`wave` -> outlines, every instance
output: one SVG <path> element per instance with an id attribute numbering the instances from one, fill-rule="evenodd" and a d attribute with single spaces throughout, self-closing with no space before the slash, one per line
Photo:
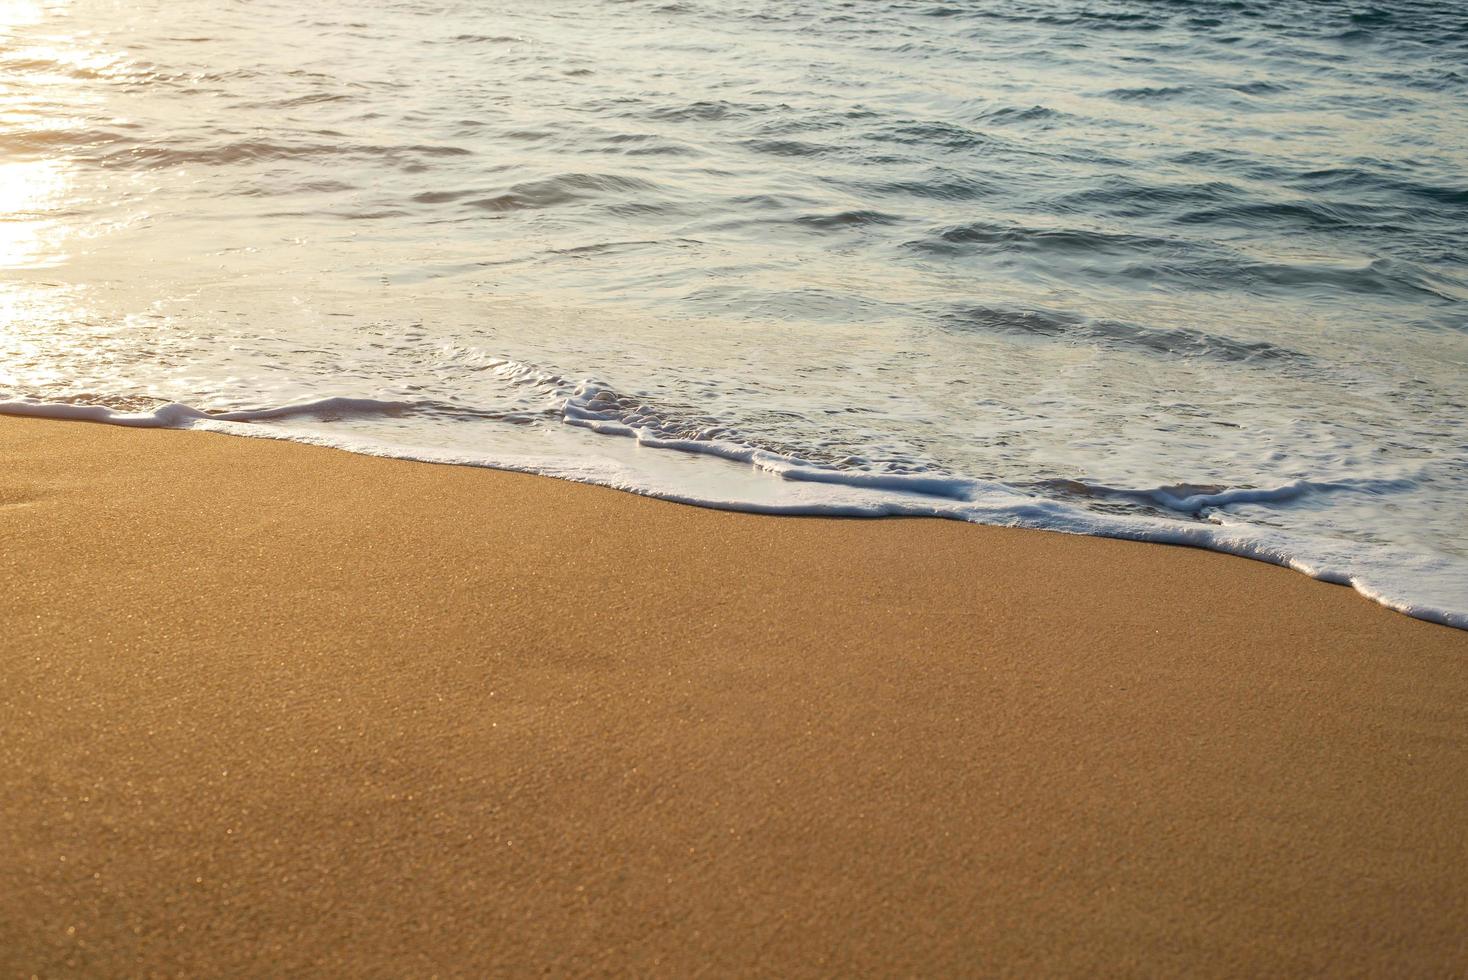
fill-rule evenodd
<path id="1" fill-rule="evenodd" d="M 822 156 L 832 152 L 833 147 L 804 141 L 785 139 L 753 139 L 743 141 L 740 145 L 753 152 L 777 156 L 805 158 Z"/>
<path id="2" fill-rule="evenodd" d="M 1119 500 L 1138 503 L 1182 515 L 1197 517 L 1212 511 L 1245 504 L 1286 503 L 1338 493 L 1382 494 L 1410 490 L 1414 484 L 1406 479 L 1325 481 L 1299 480 L 1275 487 L 1233 487 L 1182 485 L 1138 489 L 1124 488 L 1066 480 L 1043 481 L 1034 485 L 1058 492 L 1091 499 Z"/>
<path id="3" fill-rule="evenodd" d="M 888 142 L 906 146 L 931 146 L 956 151 L 971 150 L 986 147 L 1007 145 L 1005 141 L 995 136 L 972 129 L 957 123 L 940 120 L 904 120 L 884 126 L 869 133 L 868 138 L 875 141 Z"/>
<path id="4" fill-rule="evenodd" d="M 131 412 L 99 404 L 79 404 L 67 402 L 46 403 L 18 400 L 0 402 L 0 415 L 94 422 L 127 427 L 152 428 L 186 428 L 197 422 L 257 422 L 309 417 L 325 420 L 356 414 L 394 415 L 411 411 L 421 403 L 335 396 L 302 403 L 258 409 L 223 411 L 203 411 L 182 403 L 166 403 L 149 411 Z"/>
<path id="5" fill-rule="evenodd" d="M 1173 250 L 1187 242 L 1134 234 L 1118 234 L 1078 228 L 1031 228 L 1015 225 L 1002 225 L 985 222 L 973 222 L 946 228 L 928 238 L 907 243 L 907 247 L 926 252 L 955 255 L 982 250 L 1038 252 L 1073 252 L 1088 255 L 1152 255 Z"/>
<path id="6" fill-rule="evenodd" d="M 989 124 L 1010 125 L 1034 123 L 1056 124 L 1075 120 L 1076 116 L 1042 105 L 1033 105 L 1028 107 L 1004 106 L 986 110 L 978 118 Z"/>
<path id="7" fill-rule="evenodd" d="M 358 157 L 398 164 L 426 158 L 458 157 L 471 155 L 472 151 L 460 146 L 423 144 L 403 145 L 370 145 L 341 142 L 289 142 L 267 139 L 219 141 L 200 146 L 153 143 L 121 138 L 109 138 L 95 143 L 80 143 L 77 148 L 89 148 L 100 145 L 121 144 L 121 148 L 91 157 L 91 161 L 101 167 L 130 170 L 159 169 L 192 165 L 227 167 L 234 165 L 283 161 L 314 161 L 336 157 Z"/>
<path id="8" fill-rule="evenodd" d="M 509 35 L 458 34 L 449 39 L 450 43 L 473 44 L 500 44 L 517 43 L 523 41 L 521 37 Z"/>
<path id="9" fill-rule="evenodd" d="M 1450 208 L 1460 214 L 1468 207 L 1468 185 L 1441 184 L 1390 175 L 1369 167 L 1338 167 L 1308 171 L 1294 176 L 1290 182 L 1312 192 L 1331 191 L 1347 191 L 1358 194 L 1367 193 L 1394 196 L 1421 204 Z"/>
<path id="10" fill-rule="evenodd" d="M 472 188 L 426 191 L 414 195 L 410 200 L 417 204 L 456 204 L 481 211 L 504 212 L 543 210 L 585 199 L 651 192 L 657 189 L 657 185 L 644 179 L 612 174 L 580 173 L 562 173 L 536 180 L 524 181 L 497 189 Z"/>
<path id="11" fill-rule="evenodd" d="M 1260 260 L 1222 244 L 1185 238 L 1119 233 L 1072 227 L 1042 228 L 977 222 L 944 228 L 903 244 L 908 251 L 945 258 L 978 257 L 1003 254 L 1021 255 L 1047 271 L 1060 261 L 1093 276 L 1171 283 L 1189 290 L 1274 292 L 1298 296 L 1302 290 L 1326 290 L 1334 294 L 1390 296 L 1409 302 L 1457 302 L 1455 283 L 1407 258 L 1377 258 L 1357 267 Z M 1269 206 L 1233 204 L 1180 212 L 1173 220 L 1188 224 L 1241 222 L 1257 228 L 1265 224 L 1309 223 L 1317 230 L 1342 226 L 1345 221 L 1320 205 Z M 1425 243 L 1405 236 L 1392 247 L 1404 255 L 1431 257 L 1430 247 L 1448 245 L 1429 238 Z"/>
<path id="12" fill-rule="evenodd" d="M 1402 480 L 1296 481 L 1277 487 L 1176 486 L 1132 489 L 1065 480 L 1038 481 L 1025 486 L 940 474 L 875 472 L 824 465 L 739 441 L 737 434 L 719 425 L 690 425 L 687 419 L 667 417 L 642 399 L 593 381 L 571 382 L 557 374 L 508 359 L 491 359 L 486 365 L 509 384 L 528 386 L 553 400 L 552 413 L 567 426 L 629 440 L 640 448 L 716 459 L 736 466 L 709 479 L 690 480 L 685 469 L 648 466 L 644 455 L 619 459 L 598 453 L 528 455 L 487 450 L 469 453 L 404 446 L 365 437 L 329 425 L 343 418 L 431 412 L 484 419 L 505 418 L 505 413 L 434 402 L 335 397 L 264 408 L 209 412 L 174 402 L 147 411 L 129 412 L 94 404 L 49 403 L 21 400 L 0 402 L 0 414 L 154 428 L 195 429 L 324 445 L 370 455 L 511 470 L 606 486 L 693 505 L 761 513 L 858 517 L 919 516 L 1198 547 L 1288 567 L 1322 581 L 1347 585 L 1374 601 L 1413 617 L 1468 630 L 1468 564 L 1378 547 L 1308 537 L 1230 519 L 1230 507 L 1282 503 L 1337 493 L 1383 494 L 1403 489 Z M 1092 499 L 1146 505 L 1133 512 L 1108 512 L 1087 505 Z M 306 419 L 321 425 L 303 430 L 272 424 Z"/>
<path id="13" fill-rule="evenodd" d="M 1175 357 L 1197 357 L 1232 362 L 1290 362 L 1303 365 L 1311 360 L 1306 354 L 1265 341 L 1244 341 L 1188 328 L 1156 328 L 1115 320 L 1095 319 L 1067 311 L 975 305 L 954 308 L 943 315 L 943 321 L 953 327 L 982 330 L 1017 336 L 1089 341 L 1106 346 L 1127 348 L 1151 354 Z"/>
<path id="14" fill-rule="evenodd" d="M 1153 87 L 1118 88 L 1107 91 L 1101 94 L 1109 98 L 1127 101 L 1152 101 L 1165 100 L 1188 94 L 1190 90 L 1186 87 L 1178 86 L 1157 86 Z"/>
<path id="15" fill-rule="evenodd" d="M 793 220 L 798 225 L 814 229 L 827 230 L 844 229 L 869 225 L 888 225 L 900 222 L 901 218 L 895 215 L 871 210 L 852 210 L 829 214 L 803 215 Z"/>
<path id="16" fill-rule="evenodd" d="M 675 122 L 710 122 L 743 117 L 763 111 L 765 106 L 739 105 L 722 101 L 697 101 L 689 104 L 657 107 L 646 113 L 646 117 L 653 120 Z"/>

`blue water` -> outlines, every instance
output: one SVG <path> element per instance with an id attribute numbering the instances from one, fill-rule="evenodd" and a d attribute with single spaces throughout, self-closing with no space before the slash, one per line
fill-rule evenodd
<path id="1" fill-rule="evenodd" d="M 396 455 L 515 467 L 710 504 L 776 511 L 915 513 L 1197 544 L 1292 565 L 1426 618 L 1468 626 L 1468 11 L 1449 3 L 623 2 L 462 3 L 25 0 L 0 7 L 0 391 L 8 411 L 222 428 Z"/>

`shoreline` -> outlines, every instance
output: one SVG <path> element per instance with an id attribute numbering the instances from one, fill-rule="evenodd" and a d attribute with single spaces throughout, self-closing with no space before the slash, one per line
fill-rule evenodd
<path id="1" fill-rule="evenodd" d="M 20 973 L 275 972 L 929 972 L 1448 973 L 1468 969 L 1468 847 L 1458 823 L 1468 808 L 1468 633 L 1408 617 L 1284 567 L 1198 549 L 925 519 L 775 517 L 699 508 L 546 477 L 369 457 L 277 440 L 1 418 L 0 535 L 3 760 L 0 964 Z"/>
<path id="2" fill-rule="evenodd" d="M 841 489 L 836 496 L 766 496 L 770 472 L 720 491 L 690 492 L 613 464 L 603 467 L 566 466 L 564 459 L 533 466 L 514 458 L 478 457 L 451 452 L 274 430 L 251 423 L 318 411 L 378 411 L 406 405 L 369 399 L 330 397 L 317 401 L 273 408 L 208 413 L 174 402 L 147 412 L 124 412 L 95 404 L 0 402 L 0 416 L 104 424 L 134 428 L 194 431 L 282 441 L 405 462 L 461 466 L 547 477 L 707 509 L 762 515 L 849 518 L 935 518 L 992 527 L 1005 527 L 1201 549 L 1279 566 L 1320 581 L 1345 586 L 1387 609 L 1427 622 L 1468 631 L 1468 611 L 1435 583 L 1405 582 L 1396 577 L 1405 566 L 1421 574 L 1435 559 L 1414 553 L 1396 554 L 1390 571 L 1383 573 L 1383 557 L 1336 552 L 1333 545 L 1284 532 L 1283 537 L 1240 530 L 1227 522 L 1112 518 L 1079 510 L 1063 510 L 1040 517 L 1025 513 L 1036 500 L 1014 488 L 997 486 L 1015 496 L 1008 504 L 965 497 L 954 488 L 979 482 L 963 477 L 916 478 L 920 488 L 898 500 L 883 496 L 884 491 L 902 491 L 910 475 L 889 474 L 872 483 L 834 479 L 821 470 L 795 478 L 788 471 L 772 482 L 787 489 Z M 1180 497 L 1176 487 L 1129 490 L 1096 485 L 1098 495 L 1150 502 L 1172 512 L 1198 514 L 1197 508 L 1296 496 L 1314 482 L 1298 480 L 1272 488 L 1245 487 L 1217 488 Z M 809 465 L 777 454 L 762 462 L 751 448 L 727 444 L 713 449 L 699 441 L 660 439 L 654 450 L 703 455 L 753 471 L 774 466 L 800 471 Z M 594 412 L 581 405 L 572 424 L 585 425 Z"/>

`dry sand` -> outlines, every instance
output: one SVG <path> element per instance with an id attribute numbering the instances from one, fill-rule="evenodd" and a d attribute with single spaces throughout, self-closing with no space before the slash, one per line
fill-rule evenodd
<path id="1" fill-rule="evenodd" d="M 938 522 L 772 518 L 701 510 L 537 477 L 373 459 L 296 445 L 199 434 L 0 418 L 0 967 L 4 976 L 569 973 L 752 974 L 1464 974 L 1468 959 L 1468 634 L 1412 620 L 1286 570 L 1200 551 Z"/>

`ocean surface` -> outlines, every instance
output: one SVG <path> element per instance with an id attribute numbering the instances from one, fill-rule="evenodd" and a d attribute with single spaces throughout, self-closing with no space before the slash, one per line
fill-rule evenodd
<path id="1" fill-rule="evenodd" d="M 1468 9 L 1460 2 L 991 2 L 987 0 L 540 0 L 530 3 L 399 0 L 0 0 L 0 411 L 294 438 L 380 454 L 528 470 L 706 504 L 772 512 L 918 514 L 1198 545 L 1290 565 L 1421 617 L 1468 628 Z"/>

